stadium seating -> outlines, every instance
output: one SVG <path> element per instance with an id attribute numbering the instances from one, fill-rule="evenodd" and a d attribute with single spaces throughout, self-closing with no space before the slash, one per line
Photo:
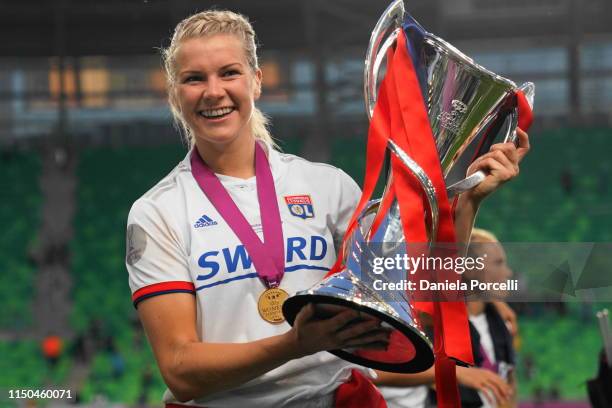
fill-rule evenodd
<path id="1" fill-rule="evenodd" d="M 580 320 L 575 316 L 570 315 L 564 318 L 548 313 L 537 317 L 522 317 L 520 322 L 521 338 L 518 354 L 518 373 L 519 395 L 522 399 L 533 399 L 538 392 L 543 392 L 545 396 L 552 394 L 554 389 L 558 390 L 561 397 L 570 400 L 581 400 L 585 398 L 586 392 L 586 380 L 596 376 L 597 356 L 601 346 L 601 341 L 594 318 L 590 321 Z M 533 363 L 533 373 L 528 376 L 525 359 L 531 359 Z"/>
<path id="2" fill-rule="evenodd" d="M 89 401 L 97 395 L 103 395 L 112 401 L 135 402 L 140 395 L 141 387 L 140 378 L 143 368 L 148 364 L 153 366 L 154 380 L 150 401 L 159 403 L 163 386 L 147 343 L 144 347 L 144 351 L 134 350 L 131 341 L 133 335 L 131 321 L 134 315 L 124 262 L 126 221 L 131 204 L 173 168 L 186 154 L 185 148 L 179 142 L 175 145 L 143 148 L 93 149 L 82 152 L 78 174 L 80 179 L 78 194 L 79 204 L 75 222 L 75 238 L 72 243 L 74 288 L 73 293 L 75 305 L 71 323 L 77 332 L 86 331 L 93 320 L 101 322 L 105 333 L 113 335 L 117 341 L 119 352 L 125 360 L 125 374 L 115 379 L 111 374 L 111 355 L 102 349 L 95 355 L 88 380 L 80 394 L 84 401 Z"/>
<path id="3" fill-rule="evenodd" d="M 153 148 L 111 149 L 89 150 L 82 152 L 79 169 L 78 209 L 75 221 L 75 238 L 72 243 L 75 309 L 73 316 L 73 327 L 78 330 L 85 330 L 92 319 L 101 319 L 107 328 L 117 334 L 125 330 L 129 315 L 132 309 L 124 262 L 126 221 L 131 204 L 174 167 L 183 156 L 185 151 L 181 144 Z"/>
<path id="4" fill-rule="evenodd" d="M 33 246 L 39 226 L 40 215 L 41 195 L 38 183 L 38 177 L 40 173 L 40 159 L 34 154 L 16 153 L 4 154 L 0 160 L 0 170 L 2 174 L 0 178 L 0 223 L 2 230 L 0 237 L 0 291 L 0 297 L 3 301 L 3 311 L 0 315 L 0 330 L 15 330 L 20 331 L 28 328 L 32 324 L 31 302 L 33 291 L 33 279 L 35 275 L 35 269 L 32 263 L 28 261 L 28 250 Z"/>
<path id="5" fill-rule="evenodd" d="M 40 343 L 33 340 L 26 340 L 6 341 L 2 340 L 0 344 L 0 387 L 2 394 L 0 397 L 0 406 L 10 406 L 8 401 L 4 401 L 8 394 L 6 390 L 13 389 L 39 389 L 52 388 L 59 389 L 61 384 L 66 380 L 72 364 L 70 358 L 66 355 L 58 360 L 54 367 L 49 366 L 43 356 Z"/>
<path id="6" fill-rule="evenodd" d="M 520 176 L 489 198 L 483 205 L 478 218 L 479 226 L 495 231 L 501 241 L 510 242 L 530 241 L 535 242 L 610 242 L 612 238 L 612 216 L 609 204 L 612 194 L 611 169 L 609 165 L 609 152 L 612 146 L 612 132 L 608 129 L 560 129 L 530 135 L 532 150 L 522 163 Z M 562 180 L 565 172 L 565 186 Z"/>

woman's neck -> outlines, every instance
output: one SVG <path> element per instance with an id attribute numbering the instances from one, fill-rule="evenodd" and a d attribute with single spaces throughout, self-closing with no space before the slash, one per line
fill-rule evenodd
<path id="1" fill-rule="evenodd" d="M 232 143 L 221 146 L 208 143 L 196 142 L 196 148 L 200 156 L 211 169 L 215 173 L 243 179 L 247 179 L 255 176 L 255 162 L 254 158 L 255 148 L 255 139 L 247 141 L 235 141 L 239 143 Z"/>

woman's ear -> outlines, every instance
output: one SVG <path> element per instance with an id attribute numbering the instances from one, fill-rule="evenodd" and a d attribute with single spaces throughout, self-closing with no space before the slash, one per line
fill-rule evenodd
<path id="1" fill-rule="evenodd" d="M 261 95 L 262 85 L 262 73 L 261 69 L 257 69 L 255 73 L 255 82 L 254 99 L 257 100 L 259 99 Z"/>

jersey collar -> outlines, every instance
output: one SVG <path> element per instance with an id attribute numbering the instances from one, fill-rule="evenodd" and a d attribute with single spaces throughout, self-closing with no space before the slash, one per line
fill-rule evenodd
<path id="1" fill-rule="evenodd" d="M 271 168 L 273 178 L 275 182 L 278 182 L 283 173 L 281 169 L 282 165 L 282 161 L 279 152 L 272 147 L 268 142 L 263 141 L 259 141 L 263 146 Z M 215 173 L 224 186 L 229 186 L 249 184 L 255 184 L 255 176 L 248 179 L 243 179 Z M 182 161 L 182 165 L 191 173 L 191 164 L 190 159 L 192 152 L 195 148 L 194 144 Z"/>

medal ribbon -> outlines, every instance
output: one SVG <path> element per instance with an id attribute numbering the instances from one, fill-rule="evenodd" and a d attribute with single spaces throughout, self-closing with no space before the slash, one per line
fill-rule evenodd
<path id="1" fill-rule="evenodd" d="M 284 248 L 282 228 L 279 208 L 272 174 L 267 157 L 259 143 L 255 141 L 255 169 L 257 192 L 260 210 L 264 241 L 261 241 L 218 178 L 202 159 L 198 153 L 197 148 L 193 150 L 191 157 L 192 174 L 201 189 L 221 216 L 244 245 L 255 267 L 258 276 L 267 288 L 273 288 L 278 287 L 284 274 Z"/>

